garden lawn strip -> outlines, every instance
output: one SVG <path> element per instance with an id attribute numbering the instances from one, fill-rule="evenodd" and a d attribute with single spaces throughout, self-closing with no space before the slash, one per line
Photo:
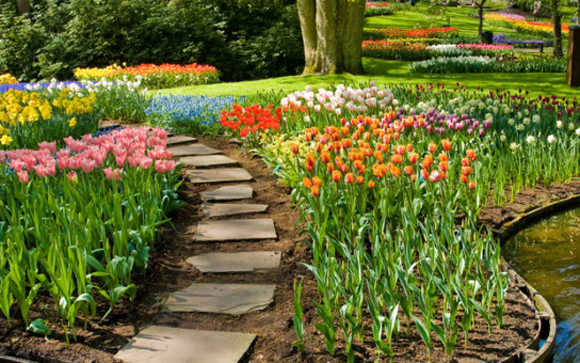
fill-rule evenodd
<path id="1" fill-rule="evenodd" d="M 269 205 L 263 204 L 245 204 L 207 203 L 202 204 L 202 210 L 204 214 L 204 217 L 208 219 L 218 217 L 233 215 L 245 214 L 252 213 L 261 213 L 266 211 Z"/>

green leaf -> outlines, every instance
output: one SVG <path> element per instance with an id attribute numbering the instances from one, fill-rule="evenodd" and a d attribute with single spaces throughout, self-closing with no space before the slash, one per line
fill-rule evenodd
<path id="1" fill-rule="evenodd" d="M 51 334 L 51 329 L 47 326 L 45 322 L 42 318 L 39 318 L 30 323 L 30 324 L 27 328 L 27 330 L 37 334 L 41 334 L 45 336 L 45 337 Z"/>

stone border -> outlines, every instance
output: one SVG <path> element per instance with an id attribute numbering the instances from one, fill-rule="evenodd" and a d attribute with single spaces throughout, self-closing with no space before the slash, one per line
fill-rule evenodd
<path id="1" fill-rule="evenodd" d="M 538 329 L 531 343 L 525 347 L 521 348 L 514 354 L 501 362 L 504 363 L 542 363 L 546 362 L 551 358 L 553 349 L 555 345 L 556 333 L 556 318 L 552 309 L 547 301 L 538 291 L 511 268 L 511 266 L 502 258 L 502 266 L 509 275 L 510 279 L 521 292 L 530 300 L 530 304 L 537 309 L 536 317 L 538 321 Z M 503 224 L 497 236 L 502 246 L 512 237 L 533 223 L 556 213 L 564 211 L 573 207 L 577 207 L 580 201 L 580 193 L 557 201 L 548 203 L 521 214 L 516 218 Z M 544 340 L 544 344 L 539 348 L 540 340 Z"/>

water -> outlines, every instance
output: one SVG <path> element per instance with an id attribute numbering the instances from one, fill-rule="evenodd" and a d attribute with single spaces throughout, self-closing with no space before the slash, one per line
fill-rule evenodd
<path id="1" fill-rule="evenodd" d="M 569 363 L 580 361 L 580 208 L 550 217 L 522 231 L 506 243 L 503 249 L 504 257 L 512 267 L 542 295 L 548 300 L 556 315 L 558 324 L 557 329 L 556 345 L 554 351 L 554 362 Z"/>

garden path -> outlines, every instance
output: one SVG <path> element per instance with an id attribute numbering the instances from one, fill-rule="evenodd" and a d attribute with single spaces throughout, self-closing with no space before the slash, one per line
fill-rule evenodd
<path id="1" fill-rule="evenodd" d="M 210 331 L 176 328 L 160 325 L 152 325 L 144 329 L 114 356 L 126 362 L 210 362 L 238 362 L 249 350 L 256 338 L 255 334 L 221 331 Z M 228 202 L 253 198 L 253 189 L 247 183 L 212 188 L 201 193 L 204 220 L 198 223 L 195 235 L 195 243 L 227 243 L 233 241 L 252 242 L 278 239 L 273 219 L 214 219 L 221 217 L 227 217 L 265 212 L 269 206 L 264 204 L 233 204 Z M 275 284 L 257 284 L 227 283 L 227 275 L 222 283 L 197 282 L 186 288 L 171 294 L 163 307 L 165 311 L 182 313 L 195 312 L 216 314 L 216 320 L 224 315 L 242 315 L 250 312 L 264 309 L 274 302 Z M 220 151 L 198 143 L 196 139 L 183 136 L 171 136 L 168 141 L 174 156 L 181 157 L 180 161 L 189 169 L 186 174 L 194 184 L 249 182 L 254 178 L 234 160 L 222 155 Z M 242 273 L 258 273 L 265 270 L 279 268 L 281 253 L 273 251 L 253 251 L 228 253 L 208 253 L 192 256 L 186 260 L 207 277 L 213 274 Z"/>

